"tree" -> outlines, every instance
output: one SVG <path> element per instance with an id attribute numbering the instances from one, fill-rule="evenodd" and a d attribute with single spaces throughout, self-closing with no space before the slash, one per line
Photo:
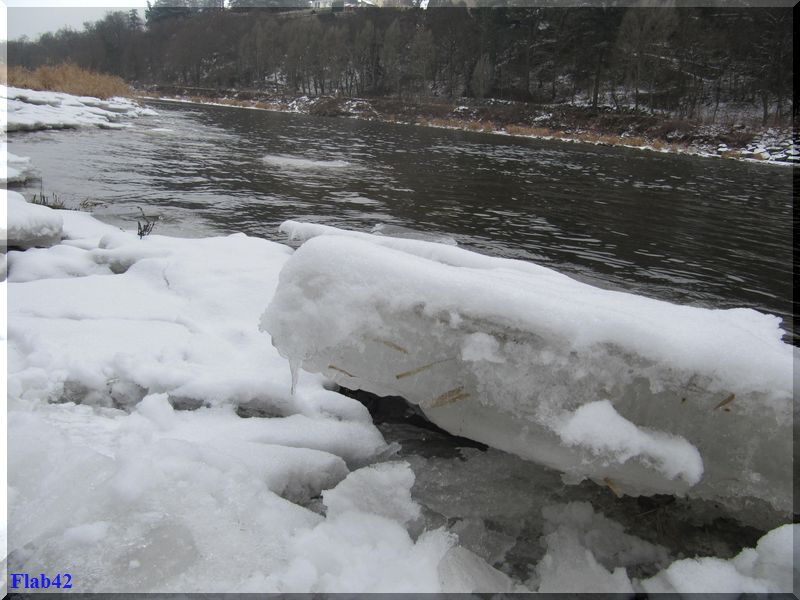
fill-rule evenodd
<path id="1" fill-rule="evenodd" d="M 748 61 L 749 70 L 762 105 L 762 124 L 767 125 L 770 105 L 775 102 L 775 122 L 780 123 L 783 117 L 784 102 L 792 89 L 793 71 L 793 22 L 791 9 L 781 8 L 769 8 L 758 11 L 754 16 L 756 36 L 751 45 L 752 51 Z"/>
<path id="2" fill-rule="evenodd" d="M 659 52 L 666 43 L 676 26 L 676 13 L 674 7 L 660 7 L 639 6 L 626 10 L 619 29 L 618 45 L 628 60 L 628 70 L 634 91 L 635 101 L 635 110 L 639 109 L 641 85 L 645 76 L 649 80 L 652 109 L 652 96 L 655 79 L 663 60 L 663 55 Z"/>
<path id="3" fill-rule="evenodd" d="M 354 53 L 355 67 L 358 73 L 358 78 L 357 93 L 361 94 L 367 91 L 374 91 L 377 77 L 376 77 L 378 62 L 378 40 L 376 30 L 371 20 L 367 20 L 362 27 L 355 38 L 354 49 Z"/>
<path id="4" fill-rule="evenodd" d="M 145 12 L 146 25 L 150 27 L 154 24 L 168 19 L 183 18 L 191 15 L 191 10 L 187 5 L 185 0 L 157 0 L 151 5 L 150 1 L 148 0 Z"/>
<path id="5" fill-rule="evenodd" d="M 434 62 L 435 48 L 432 32 L 426 29 L 418 28 L 411 43 L 410 54 L 410 74 L 417 83 L 419 91 L 422 92 L 426 87 L 428 82 L 432 80 L 432 75 Z"/>
<path id="6" fill-rule="evenodd" d="M 483 54 L 476 64 L 472 76 L 471 83 L 473 94 L 479 98 L 484 98 L 488 93 L 491 88 L 492 80 L 492 74 L 493 70 L 491 62 L 487 54 Z"/>
<path id="7" fill-rule="evenodd" d="M 612 66 L 614 44 L 623 14 L 619 9 L 606 7 L 600 8 L 592 8 L 569 12 L 571 19 L 566 28 L 569 32 L 568 40 L 580 39 L 582 43 L 572 46 L 574 77 L 582 83 L 590 92 L 592 108 L 597 108 L 599 102 L 600 90 Z"/>
<path id="8" fill-rule="evenodd" d="M 400 98 L 402 89 L 401 85 L 404 72 L 404 51 L 405 41 L 400 26 L 399 19 L 395 18 L 387 30 L 384 36 L 383 45 L 381 49 L 381 61 L 389 89 L 394 89 Z"/>

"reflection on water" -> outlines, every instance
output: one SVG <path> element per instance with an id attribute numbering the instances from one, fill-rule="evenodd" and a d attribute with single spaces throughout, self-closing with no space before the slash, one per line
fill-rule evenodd
<path id="1" fill-rule="evenodd" d="M 31 158 L 44 175 L 43 188 L 76 205 L 87 199 L 103 203 L 94 212 L 99 218 L 132 228 L 141 207 L 161 217 L 155 233 L 191 236 L 236 232 L 280 240 L 275 227 L 285 219 L 303 219 L 368 231 L 376 226 L 406 228 L 455 239 L 460 245 L 490 254 L 536 261 L 593 283 L 684 303 L 718 307 L 749 306 L 784 316 L 791 330 L 792 268 L 792 170 L 746 163 L 554 142 L 518 140 L 495 136 L 341 119 L 328 119 L 249 110 L 153 103 L 160 116 L 139 120 L 131 130 L 55 132 L 10 135 L 9 151 Z M 37 182 L 26 193 L 39 192 Z"/>

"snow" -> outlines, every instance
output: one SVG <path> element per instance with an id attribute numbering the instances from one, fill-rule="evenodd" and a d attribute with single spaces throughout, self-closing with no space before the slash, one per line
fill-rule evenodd
<path id="1" fill-rule="evenodd" d="M 294 396 L 289 368 L 258 327 L 260 314 L 314 240 L 295 252 L 286 246 L 241 235 L 187 240 L 154 235 L 141 239 L 77 212 L 36 207 L 60 223 L 62 241 L 51 247 L 8 252 L 8 420 L 9 566 L 21 572 L 48 572 L 55 565 L 81 583 L 81 591 L 398 592 L 640 591 L 644 589 L 679 589 L 705 589 L 724 570 L 736 579 L 720 582 L 715 589 L 786 589 L 788 528 L 777 529 L 730 561 L 711 557 L 677 560 L 664 548 L 631 534 L 586 502 L 545 502 L 540 510 L 541 555 L 532 558 L 528 575 L 513 577 L 501 568 L 530 507 L 543 502 L 512 483 L 536 466 L 511 467 L 508 454 L 474 451 L 440 472 L 433 462 L 397 460 L 397 444 L 387 444 L 362 404 L 331 390 L 325 378 L 300 370 Z M 493 260 L 449 246 L 417 240 L 342 233 L 324 238 L 372 250 L 437 255 L 468 271 Z M 631 453 L 621 440 L 597 440 L 586 416 L 617 425 L 622 415 L 603 402 L 583 405 L 567 415 L 561 434 L 603 454 Z M 502 368 L 509 359 L 504 341 L 485 331 L 471 331 L 458 348 L 465 362 Z M 431 520 L 430 485 L 454 486 L 442 511 L 460 515 L 458 519 Z M 499 477 L 492 495 L 476 495 L 470 487 L 476 479 Z M 629 443 L 659 444 L 644 436 L 650 431 L 639 427 Z M 537 494 L 561 493 L 551 480 L 541 480 Z M 460 320 L 448 315 L 448 325 L 461 326 L 472 317 L 463 313 Z M 484 517 L 503 525 L 486 528 Z M 650 577 L 635 575 L 646 564 Z"/>
<path id="2" fill-rule="evenodd" d="M 76 96 L 59 92 L 37 91 L 0 85 L 0 99 L 7 103 L 7 110 L 3 114 L 7 131 L 28 131 L 46 129 L 57 129 L 87 127 L 100 127 L 110 129 L 130 126 L 127 120 L 144 116 L 151 116 L 157 114 L 152 109 L 144 108 L 125 98 L 113 98 L 106 100 L 85 96 Z"/>
<path id="3" fill-rule="evenodd" d="M 422 592 L 440 589 L 439 564 L 456 540 L 453 536 L 440 529 L 423 533 L 415 542 L 402 524 L 417 517 L 420 508 L 410 499 L 410 490 L 415 478 L 406 463 L 386 463 L 353 472 L 335 488 L 323 494 L 323 501 L 327 508 L 327 519 L 309 531 L 302 532 L 289 545 L 290 562 L 285 574 L 271 576 L 264 583 L 267 587 L 285 592 L 308 591 L 317 592 L 337 590 L 357 590 L 365 592 Z"/>
<path id="4" fill-rule="evenodd" d="M 731 594 L 750 593 L 785 593 L 794 590 L 800 574 L 794 562 L 794 539 L 800 532 L 800 525 L 784 525 L 768 533 L 760 539 L 755 549 L 746 549 L 729 561 L 710 557 L 684 559 L 675 562 L 655 576 L 640 583 L 646 593 L 727 593 Z"/>
<path id="5" fill-rule="evenodd" d="M 506 575 L 500 571 L 491 567 L 477 555 L 462 546 L 455 546 L 449 550 L 440 563 L 438 568 L 441 586 L 450 593 L 499 593 L 524 592 L 529 591 L 523 586 L 515 583 Z"/>
<path id="6" fill-rule="evenodd" d="M 7 151 L 7 144 L 3 141 L 0 145 L 0 166 L 3 170 L 0 173 L 0 183 L 9 184 L 14 184 L 23 183 L 34 177 L 34 170 L 28 157 L 21 157 Z"/>
<path id="7" fill-rule="evenodd" d="M 666 563 L 667 555 L 664 549 L 624 533 L 619 524 L 595 512 L 588 503 L 576 503 L 548 506 L 544 510 L 547 551 L 536 567 L 534 578 L 527 583 L 532 587 L 538 583 L 538 592 L 609 593 L 730 593 L 778 593 L 791 591 L 796 573 L 793 563 L 793 539 L 800 527 L 786 524 L 768 533 L 760 539 L 755 549 L 745 549 L 729 561 L 711 557 L 689 558 L 675 561 L 652 577 L 641 580 L 628 576 L 625 566 L 641 562 Z M 603 565 L 622 565 L 611 568 Z"/>
<path id="8" fill-rule="evenodd" d="M 651 433 L 639 428 L 616 412 L 609 400 L 589 402 L 564 417 L 562 422 L 553 426 L 563 443 L 569 446 L 582 446 L 589 449 L 594 456 L 608 456 L 608 460 L 612 462 L 624 463 L 635 457 L 650 463 L 669 479 L 682 478 L 693 485 L 700 481 L 703 471 L 702 459 L 697 449 L 684 439 L 678 436 L 671 436 L 656 432 Z"/>
<path id="9" fill-rule="evenodd" d="M 7 212 L 7 222 L 0 225 L 0 235 L 7 240 L 7 245 L 11 247 L 26 248 L 38 246 L 50 246 L 59 242 L 62 234 L 62 219 L 58 214 L 43 206 L 28 203 L 21 194 L 12 191 L 2 190 L 5 197 L 5 208 Z"/>
<path id="10" fill-rule="evenodd" d="M 384 441 L 363 405 L 326 388 L 322 378 L 301 372 L 294 396 L 288 367 L 257 327 L 259 316 L 276 287 L 278 274 L 292 251 L 286 246 L 242 235 L 192 240 L 151 235 L 142 239 L 78 213 L 28 205 L 60 223 L 62 242 L 52 247 L 8 252 L 9 565 L 17 571 L 48 572 L 55 564 L 81 582 L 81 591 L 434 591 L 466 584 L 452 581 L 465 557 L 449 554 L 456 537 L 441 529 L 409 529 L 420 513 L 409 493 L 415 477 L 405 462 L 383 462 L 397 450 Z"/>
<path id="11" fill-rule="evenodd" d="M 349 475 L 334 489 L 322 493 L 329 517 L 351 511 L 360 511 L 387 517 L 405 524 L 416 519 L 420 516 L 419 506 L 411 500 L 410 490 L 414 482 L 414 475 L 407 463 L 384 463 L 361 469 Z"/>
<path id="12" fill-rule="evenodd" d="M 715 310 L 676 305 L 626 293 L 595 288 L 534 264 L 479 255 L 459 248 L 417 240 L 390 238 L 289 221 L 281 227 L 292 238 L 306 240 L 281 271 L 278 289 L 262 319 L 262 327 L 293 366 L 320 373 L 348 387 L 386 396 L 399 395 L 422 408 L 429 419 L 444 429 L 560 470 L 572 484 L 588 477 L 622 494 L 670 493 L 710 499 L 742 511 L 741 518 L 759 521 L 772 509 L 773 524 L 788 515 L 791 505 L 792 348 L 781 341 L 780 318 L 747 309 Z M 744 438 L 749 439 L 747 451 L 731 451 Z"/>

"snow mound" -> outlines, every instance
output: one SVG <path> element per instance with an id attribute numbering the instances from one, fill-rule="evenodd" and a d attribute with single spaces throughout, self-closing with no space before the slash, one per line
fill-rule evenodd
<path id="1" fill-rule="evenodd" d="M 367 390 L 379 395 L 399 395 L 420 406 L 430 420 L 447 430 L 563 471 L 569 483 L 589 477 L 620 494 L 688 494 L 750 511 L 744 518 L 762 519 L 764 507 L 771 507 L 779 521 L 791 508 L 792 349 L 781 341 L 780 318 L 747 309 L 715 310 L 681 306 L 630 294 L 595 288 L 535 264 L 480 255 L 455 247 L 416 240 L 390 238 L 289 222 L 281 227 L 293 238 L 307 240 L 284 266 L 276 293 L 262 319 L 262 328 L 294 367 L 321 373 L 348 388 Z"/>
<path id="2" fill-rule="evenodd" d="M 441 529 L 423 533 L 415 542 L 402 523 L 418 509 L 409 498 L 414 477 L 406 464 L 387 464 L 355 471 L 335 488 L 325 493 L 324 501 L 328 508 L 327 518 L 313 529 L 301 531 L 288 545 L 289 562 L 285 572 L 268 577 L 259 587 L 286 592 L 336 592 L 357 590 L 363 592 L 422 592 L 442 590 L 437 567 L 454 543 L 454 538 Z M 393 494 L 399 494 L 401 501 L 392 500 L 388 508 L 380 506 L 382 500 L 391 499 Z"/>
<path id="3" fill-rule="evenodd" d="M 356 510 L 388 517 L 405 524 L 418 518 L 420 514 L 419 506 L 411 500 L 410 491 L 415 479 L 408 463 L 381 463 L 352 473 L 334 489 L 323 493 L 323 502 L 327 507 L 329 516 L 337 515 Z"/>
<path id="4" fill-rule="evenodd" d="M 51 246 L 59 242 L 62 235 L 62 217 L 56 212 L 44 206 L 28 203 L 20 193 L 3 190 L 7 212 L 7 223 L 0 225 L 0 235 L 6 238 L 6 242 L 9 247 L 25 248 Z"/>
<path id="5" fill-rule="evenodd" d="M 760 539 L 755 549 L 747 548 L 730 560 L 708 557 L 678 560 L 653 577 L 641 582 L 641 586 L 647 594 L 668 593 L 726 593 L 730 594 L 753 593 L 790 593 L 797 588 L 800 574 L 794 560 L 794 541 L 800 533 L 800 526 L 787 524 L 773 530 Z"/>
<path id="6" fill-rule="evenodd" d="M 151 109 L 144 108 L 125 98 L 112 98 L 108 100 L 85 96 L 76 96 L 60 92 L 38 91 L 12 87 L 0 86 L 0 96 L 7 105 L 5 113 L 7 131 L 26 131 L 88 127 L 116 128 L 130 126 L 126 120 L 143 116 L 151 116 L 157 113 Z"/>

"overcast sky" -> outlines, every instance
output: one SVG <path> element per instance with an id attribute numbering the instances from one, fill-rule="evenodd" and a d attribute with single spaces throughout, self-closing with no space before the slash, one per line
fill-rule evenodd
<path id="1" fill-rule="evenodd" d="M 146 0 L 105 0 L 92 2 L 88 0 L 74 1 L 34 0 L 6 0 L 7 12 L 7 39 L 16 39 L 24 35 L 33 40 L 44 32 L 53 32 L 66 26 L 76 30 L 83 30 L 83 22 L 101 20 L 107 12 L 115 10 L 128 10 L 132 8 L 142 8 L 146 6 Z"/>

